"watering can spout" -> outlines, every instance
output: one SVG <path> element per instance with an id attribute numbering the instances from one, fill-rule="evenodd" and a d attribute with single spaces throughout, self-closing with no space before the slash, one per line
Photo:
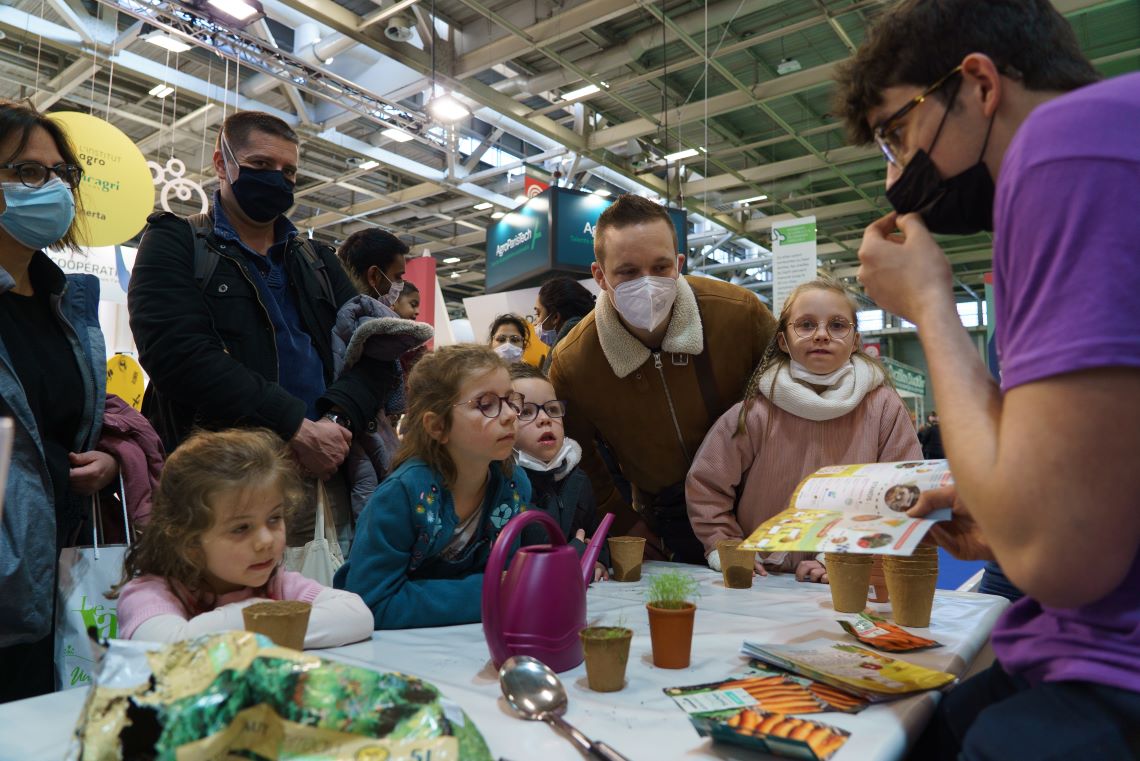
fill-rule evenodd
<path id="1" fill-rule="evenodd" d="M 584 585 L 588 587 L 593 580 L 593 569 L 606 537 L 615 517 L 613 513 L 608 513 L 602 520 L 594 534 L 581 560 L 583 579 Z"/>

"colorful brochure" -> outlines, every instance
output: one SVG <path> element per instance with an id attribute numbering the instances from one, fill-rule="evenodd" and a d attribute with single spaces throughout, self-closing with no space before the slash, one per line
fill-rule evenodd
<path id="1" fill-rule="evenodd" d="M 860 646 L 835 643 L 829 640 L 818 640 L 810 643 L 791 645 L 763 645 L 746 641 L 741 649 L 745 655 L 800 675 L 814 679 L 864 698 L 872 703 L 892 700 L 928 690 L 939 689 L 956 682 L 957 678 L 951 674 L 930 669 L 877 653 Z"/>
<path id="2" fill-rule="evenodd" d="M 865 554 L 910 555 L 934 523 L 951 518 L 949 508 L 937 510 L 925 518 L 909 518 L 905 512 L 915 504 L 923 491 L 953 485 L 954 481 L 946 460 L 825 466 L 803 480 L 792 495 L 787 509 L 763 523 L 741 544 L 741 548 L 764 552 L 781 551 L 835 552 Z"/>

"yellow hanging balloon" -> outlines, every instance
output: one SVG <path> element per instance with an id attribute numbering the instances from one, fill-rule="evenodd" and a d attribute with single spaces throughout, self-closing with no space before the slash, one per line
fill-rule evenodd
<path id="1" fill-rule="evenodd" d="M 141 411 L 142 400 L 145 387 L 143 369 L 132 355 L 118 353 L 109 358 L 107 362 L 107 375 L 106 390 L 108 394 L 114 394 L 122 399 L 135 409 Z"/>
<path id="2" fill-rule="evenodd" d="M 79 192 L 85 215 L 78 228 L 80 243 L 89 247 L 112 246 L 128 241 L 141 230 L 154 207 L 154 189 L 153 178 L 144 156 L 128 136 L 105 120 L 80 112 L 56 112 L 48 116 L 62 127 L 72 143 L 84 172 Z"/>

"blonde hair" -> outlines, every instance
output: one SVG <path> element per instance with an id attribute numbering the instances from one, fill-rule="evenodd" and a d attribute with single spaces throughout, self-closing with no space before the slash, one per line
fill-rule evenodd
<path id="1" fill-rule="evenodd" d="M 759 364 L 754 371 L 747 385 L 735 435 L 742 435 L 745 431 L 745 423 L 748 410 L 757 397 L 761 395 L 760 382 L 763 375 L 771 368 L 779 368 L 790 363 L 790 356 L 779 347 L 778 338 L 788 329 L 793 306 L 798 297 L 809 290 L 821 290 L 837 294 L 845 299 L 851 311 L 851 318 L 856 338 L 853 355 L 857 354 L 883 371 L 884 382 L 894 388 L 889 375 L 878 360 L 865 352 L 858 337 L 857 319 L 858 303 L 853 293 L 839 281 L 827 275 L 819 275 L 814 280 L 800 284 L 787 296 L 780 311 L 777 326 Z M 775 389 L 775 375 L 773 375 L 772 385 L 769 389 L 769 396 Z"/>
<path id="2" fill-rule="evenodd" d="M 263 429 L 236 429 L 217 432 L 199 431 L 187 438 L 167 459 L 154 498 L 151 516 L 139 539 L 132 544 L 125 557 L 123 577 L 108 595 L 116 598 L 123 585 L 139 575 L 160 575 L 192 615 L 202 606 L 197 599 L 184 599 L 183 588 L 196 595 L 210 596 L 200 538 L 217 520 L 214 502 L 219 493 L 272 483 L 281 489 L 287 515 L 303 500 L 303 487 L 294 462 L 288 454 L 283 441 L 273 432 Z"/>
<path id="3" fill-rule="evenodd" d="M 421 459 L 434 471 L 441 474 L 447 488 L 453 487 L 457 476 L 456 466 L 445 445 L 431 435 L 423 421 L 429 411 L 444 420 L 443 433 L 450 432 L 454 405 L 463 401 L 458 398 L 462 383 L 473 375 L 500 369 L 509 370 L 509 364 L 489 347 L 476 344 L 460 344 L 440 348 L 426 355 L 415 365 L 408 379 L 407 430 L 392 464 L 392 469 L 413 458 Z M 513 456 L 501 462 L 503 473 L 509 477 L 513 469 Z"/>

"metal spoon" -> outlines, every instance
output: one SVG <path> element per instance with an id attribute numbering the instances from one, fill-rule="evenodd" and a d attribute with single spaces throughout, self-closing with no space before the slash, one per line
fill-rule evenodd
<path id="1" fill-rule="evenodd" d="M 563 733 L 577 745 L 581 751 L 605 761 L 630 761 L 605 743 L 592 741 L 581 732 L 560 717 L 566 709 L 568 700 L 564 687 L 555 673 L 539 660 L 528 656 L 514 656 L 505 661 L 499 672 L 501 690 L 508 704 L 522 717 L 528 720 L 542 720 Z"/>

